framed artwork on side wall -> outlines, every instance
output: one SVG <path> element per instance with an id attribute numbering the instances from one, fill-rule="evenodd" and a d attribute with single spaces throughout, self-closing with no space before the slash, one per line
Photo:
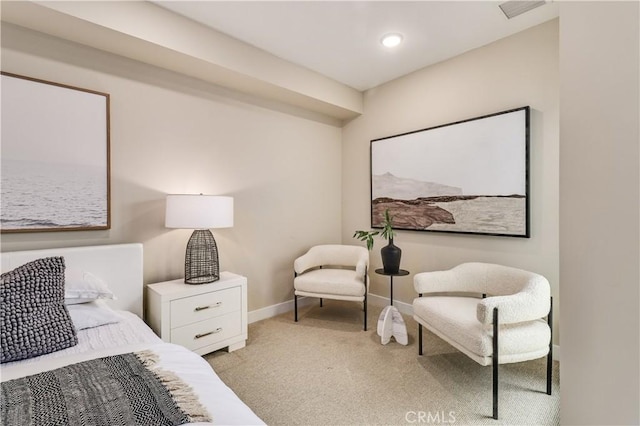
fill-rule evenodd
<path id="1" fill-rule="evenodd" d="M 1 196 L 0 229 L 3 233 L 84 230 L 102 230 L 110 228 L 110 167 L 109 98 L 108 94 L 3 72 L 1 78 L 2 143 L 0 152 L 1 166 Z"/>
<path id="2" fill-rule="evenodd" d="M 384 213 L 387 209 L 393 217 L 393 229 L 520 237 L 530 238 L 529 199 L 529 154 L 530 112 L 528 106 L 479 117 L 373 140 L 370 147 L 371 165 L 371 220 L 373 228 L 381 228 Z"/>

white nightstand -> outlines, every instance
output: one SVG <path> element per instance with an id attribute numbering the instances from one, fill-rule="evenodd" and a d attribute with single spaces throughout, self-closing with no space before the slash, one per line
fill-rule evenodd
<path id="1" fill-rule="evenodd" d="M 164 341 L 181 345 L 201 355 L 226 347 L 230 352 L 244 347 L 247 339 L 247 278 L 228 272 L 222 272 L 219 280 L 213 283 L 196 285 L 185 284 L 183 279 L 151 284 L 147 286 L 147 321 L 151 327 Z"/>

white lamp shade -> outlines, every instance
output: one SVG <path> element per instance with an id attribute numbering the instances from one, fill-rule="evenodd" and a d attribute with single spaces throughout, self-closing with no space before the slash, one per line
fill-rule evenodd
<path id="1" fill-rule="evenodd" d="M 183 194 L 167 195 L 166 200 L 166 208 L 165 227 L 170 228 L 197 229 L 224 228 L 233 227 L 233 198 L 226 196 L 199 195 Z"/>

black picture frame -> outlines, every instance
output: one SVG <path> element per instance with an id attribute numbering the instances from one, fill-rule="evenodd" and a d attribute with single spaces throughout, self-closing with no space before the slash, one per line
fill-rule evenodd
<path id="1" fill-rule="evenodd" d="M 371 140 L 370 153 L 371 227 L 381 229 L 384 212 L 388 209 L 393 219 L 394 230 L 406 230 L 530 238 L 529 156 L 530 134 L 530 106 L 517 108 L 386 137 Z"/>

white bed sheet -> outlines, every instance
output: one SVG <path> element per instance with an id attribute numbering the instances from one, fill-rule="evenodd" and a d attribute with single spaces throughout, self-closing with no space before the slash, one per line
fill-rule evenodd
<path id="1" fill-rule="evenodd" d="M 122 322 L 84 330 L 78 332 L 79 344 L 71 348 L 27 360 L 3 364 L 0 369 L 1 381 L 9 380 L 34 374 L 90 359 L 148 349 L 159 355 L 159 362 L 156 367 L 171 371 L 192 387 L 195 393 L 211 415 L 213 424 L 220 425 L 263 425 L 263 421 L 227 387 L 203 358 L 181 346 L 162 342 L 144 322 L 134 314 L 120 311 L 124 318 Z M 210 423 L 194 423 L 202 425 Z"/>

